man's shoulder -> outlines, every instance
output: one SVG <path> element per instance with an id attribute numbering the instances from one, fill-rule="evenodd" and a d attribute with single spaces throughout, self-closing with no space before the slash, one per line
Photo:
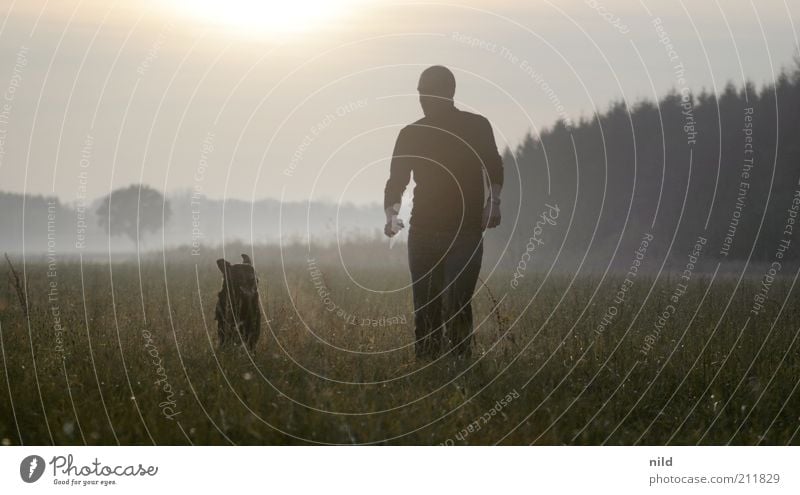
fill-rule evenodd
<path id="1" fill-rule="evenodd" d="M 481 114 L 479 114 L 457 109 L 455 114 L 456 119 L 476 125 L 483 126 L 490 126 L 489 120 Z M 439 127 L 436 121 L 432 121 L 427 117 L 423 117 L 401 128 L 401 132 L 406 131 L 411 131 L 425 129 L 432 127 Z"/>
<path id="2" fill-rule="evenodd" d="M 481 131 L 491 130 L 491 124 L 487 118 L 479 114 L 457 109 L 454 115 L 456 121 L 450 120 L 450 122 L 458 122 L 457 126 L 464 126 Z M 419 133 L 425 133 L 433 129 L 441 129 L 442 123 L 438 121 L 433 121 L 427 117 L 423 117 L 403 127 L 400 132 L 400 136 L 412 136 Z"/>
<path id="3" fill-rule="evenodd" d="M 402 139 L 406 140 L 410 139 L 414 141 L 415 137 L 421 135 L 419 134 L 424 132 L 431 127 L 431 125 L 427 118 L 423 117 L 401 128 L 398 136 L 398 140 Z"/>
<path id="4" fill-rule="evenodd" d="M 474 125 L 483 127 L 490 126 L 490 122 L 487 118 L 480 114 L 470 112 L 458 109 L 461 118 L 470 123 Z"/>
<path id="5" fill-rule="evenodd" d="M 401 129 L 401 132 L 405 131 L 407 132 L 421 129 L 430 126 L 429 118 L 423 117 L 407 125 Z"/>

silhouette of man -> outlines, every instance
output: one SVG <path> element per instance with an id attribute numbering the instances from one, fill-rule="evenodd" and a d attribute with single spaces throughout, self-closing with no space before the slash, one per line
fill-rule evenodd
<path id="1" fill-rule="evenodd" d="M 386 216 L 385 234 L 389 237 L 396 235 L 404 226 L 398 215 L 403 194 L 412 174 L 415 184 L 408 242 L 408 253 L 412 284 L 416 340 L 415 349 L 418 360 L 436 359 L 443 353 L 446 336 L 456 357 L 467 359 L 471 357 L 473 322 L 471 302 L 480 271 L 483 251 L 483 230 L 500 225 L 500 193 L 503 183 L 503 168 L 489 121 L 482 116 L 460 110 L 454 106 L 455 79 L 451 71 L 442 66 L 432 66 L 423 71 L 418 83 L 419 100 L 425 117 L 401 129 L 396 142 L 390 167 L 390 175 L 385 188 L 384 205 Z"/>

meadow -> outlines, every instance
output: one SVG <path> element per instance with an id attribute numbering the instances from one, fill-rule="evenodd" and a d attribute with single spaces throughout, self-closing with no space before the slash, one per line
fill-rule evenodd
<path id="1" fill-rule="evenodd" d="M 374 249 L 369 246 L 319 249 L 311 253 L 302 245 L 243 250 L 241 246 L 226 247 L 225 258 L 237 262 L 239 252 L 252 253 L 259 275 L 264 324 L 256 352 L 217 348 L 214 306 L 221 282 L 213 249 L 194 257 L 184 250 L 115 259 L 53 259 L 12 257 L 28 296 L 29 314 L 26 318 L 12 281 L 0 288 L 0 335 L 2 343 L 0 434 L 3 444 L 159 444 L 318 444 L 529 445 L 800 444 L 799 348 L 800 310 L 793 276 L 777 277 L 758 316 L 750 313 L 761 279 L 697 274 L 676 303 L 673 299 L 678 275 L 640 276 L 630 287 L 622 304 L 613 302 L 624 276 L 527 273 L 514 290 L 509 287 L 510 269 L 487 273 L 475 296 L 476 350 L 474 361 L 460 364 L 448 356 L 431 363 L 415 363 L 413 349 L 413 322 L 404 247 Z"/>

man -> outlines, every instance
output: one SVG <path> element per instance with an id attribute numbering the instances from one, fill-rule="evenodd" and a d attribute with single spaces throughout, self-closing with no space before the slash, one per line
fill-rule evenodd
<path id="1" fill-rule="evenodd" d="M 460 110 L 454 106 L 455 78 L 444 66 L 431 66 L 420 75 L 418 90 L 424 117 L 401 130 L 396 142 L 390 167 L 390 175 L 385 188 L 384 205 L 386 216 L 385 234 L 389 237 L 396 235 L 404 226 L 398 216 L 402 195 L 413 173 L 415 184 L 408 242 L 409 263 L 412 281 L 416 340 L 415 349 L 418 360 L 434 360 L 442 354 L 445 343 L 445 332 L 456 358 L 470 359 L 473 325 L 471 302 L 480 270 L 483 251 L 483 230 L 500 225 L 500 193 L 503 183 L 503 168 L 490 123 L 482 116 Z"/>

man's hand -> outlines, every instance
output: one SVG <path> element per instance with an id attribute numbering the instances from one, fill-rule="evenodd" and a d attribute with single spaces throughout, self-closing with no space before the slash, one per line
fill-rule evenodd
<path id="1" fill-rule="evenodd" d="M 501 215 L 499 202 L 495 203 L 491 201 L 488 201 L 485 206 L 483 213 L 482 226 L 483 229 L 490 228 L 494 228 L 500 225 L 501 221 Z"/>
<path id="2" fill-rule="evenodd" d="M 386 219 L 386 223 L 384 229 L 384 233 L 387 237 L 392 238 L 404 228 L 404 223 L 398 216 L 400 206 L 399 204 L 385 209 Z"/>
<path id="3" fill-rule="evenodd" d="M 496 185 L 492 185 L 490 195 L 484 208 L 482 222 L 482 227 L 485 231 L 486 228 L 494 228 L 500 225 L 501 221 L 500 200 L 500 186 Z"/>

